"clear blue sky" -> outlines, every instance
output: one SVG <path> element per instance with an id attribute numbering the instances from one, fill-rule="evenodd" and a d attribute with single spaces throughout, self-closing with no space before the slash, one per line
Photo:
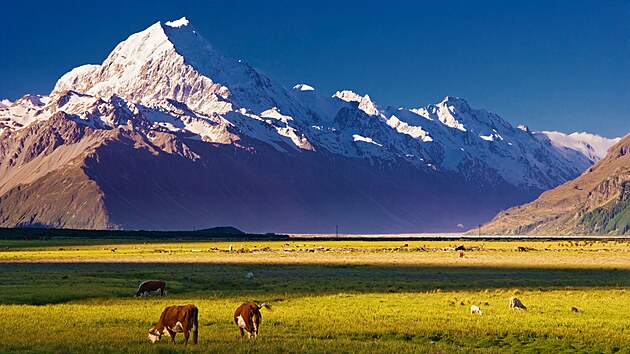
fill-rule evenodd
<path id="1" fill-rule="evenodd" d="M 447 0 L 417 1 L 230 1 L 137 1 L 72 2 L 68 1 L 12 1 L 1 4 L 0 25 L 0 98 L 16 99 L 26 93 L 48 94 L 60 76 L 74 67 L 88 63 L 101 63 L 118 42 L 158 21 L 177 19 L 184 16 L 218 49 L 229 56 L 245 60 L 288 87 L 300 82 L 308 83 L 326 95 L 345 88 L 368 94 L 382 105 L 418 107 L 437 102 L 447 95 L 463 97 L 475 108 L 485 108 L 501 115 L 514 125 L 525 122 L 534 130 L 587 131 L 610 137 L 630 133 L 630 1 L 451 1 Z"/>

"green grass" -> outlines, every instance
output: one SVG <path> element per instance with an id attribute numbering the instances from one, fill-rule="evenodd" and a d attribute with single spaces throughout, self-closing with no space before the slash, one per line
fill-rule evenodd
<path id="1" fill-rule="evenodd" d="M 168 352 L 327 352 L 332 353 L 389 352 L 630 352 L 630 306 L 626 306 L 630 288 L 630 248 L 626 241 L 568 242 L 485 242 L 483 246 L 473 241 L 462 242 L 468 247 L 479 247 L 461 260 L 457 252 L 443 250 L 456 244 L 452 241 L 410 242 L 406 250 L 401 247 L 404 242 L 363 242 L 341 241 L 304 244 L 296 241 L 287 246 L 282 242 L 231 243 L 234 249 L 247 249 L 249 253 L 226 252 L 230 244 L 218 242 L 127 244 L 63 244 L 64 250 L 58 251 L 59 244 L 34 243 L 9 245 L 0 252 L 0 311 L 2 318 L 0 336 L 0 352 L 92 353 L 109 352 L 141 353 Z M 156 321 L 165 305 L 193 303 L 200 309 L 200 343 L 196 346 L 173 346 L 166 341 L 151 345 L 146 332 Z M 240 303 L 252 300 L 271 303 L 274 311 L 263 310 L 260 338 L 255 341 L 241 341 L 231 314 Z M 169 295 L 165 297 L 133 298 L 138 282 L 160 277 L 168 281 Z M 508 311 L 508 298 L 516 294 L 528 307 L 528 311 Z M 468 310 L 472 304 L 482 307 L 483 316 L 469 315 Z M 524 245 L 537 250 L 526 252 L 514 252 L 516 245 Z M 251 270 L 256 275 L 250 281 L 243 276 Z M 321 245 L 325 250 L 307 251 Z M 573 313 L 570 307 L 577 307 L 581 312 Z"/>

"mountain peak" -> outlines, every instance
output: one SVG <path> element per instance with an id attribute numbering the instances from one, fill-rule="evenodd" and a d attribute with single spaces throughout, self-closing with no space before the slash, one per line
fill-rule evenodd
<path id="1" fill-rule="evenodd" d="M 452 113 L 455 113 L 455 111 L 459 112 L 463 112 L 470 111 L 470 107 L 467 101 L 461 98 L 454 96 L 447 96 L 437 105 L 447 106 Z"/>

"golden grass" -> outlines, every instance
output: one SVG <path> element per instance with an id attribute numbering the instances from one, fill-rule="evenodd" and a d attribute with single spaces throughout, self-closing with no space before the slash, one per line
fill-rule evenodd
<path id="1" fill-rule="evenodd" d="M 567 242 L 557 241 L 427 241 L 393 242 L 333 241 L 249 242 L 172 242 L 88 244 L 38 242 L 20 243 L 2 241 L 0 255 L 0 310 L 3 315 L 0 352 L 122 352 L 131 353 L 184 351 L 183 347 L 166 343 L 150 344 L 145 335 L 166 305 L 193 303 L 200 308 L 200 344 L 185 351 L 202 352 L 498 352 L 528 351 L 539 352 L 623 352 L 630 341 L 630 307 L 625 306 L 630 289 L 630 243 L 623 241 Z M 264 310 L 260 341 L 241 341 L 230 316 L 241 301 L 271 302 L 274 312 Z M 169 281 L 169 297 L 132 298 L 139 281 L 160 277 Z M 508 311 L 508 298 L 516 294 L 528 307 L 528 311 Z M 476 248 L 462 257 L 451 249 L 460 245 Z M 484 316 L 472 316 L 467 311 L 472 304 L 481 306 Z M 250 280 L 243 276 L 250 270 L 256 275 Z M 528 252 L 516 252 L 518 246 L 529 248 Z"/>

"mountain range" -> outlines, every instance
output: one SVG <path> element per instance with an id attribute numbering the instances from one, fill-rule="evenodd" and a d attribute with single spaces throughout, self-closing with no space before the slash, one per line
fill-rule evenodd
<path id="1" fill-rule="evenodd" d="M 491 219 L 497 212 L 534 199 L 544 192 L 576 177 L 606 155 L 608 148 L 619 141 L 585 133 L 533 132 L 523 125 L 515 127 L 491 111 L 471 108 L 464 99 L 449 96 L 440 102 L 415 109 L 379 105 L 370 96 L 344 90 L 326 96 L 305 83 L 288 89 L 241 60 L 233 60 L 221 54 L 198 33 L 185 17 L 175 21 L 159 22 L 119 43 L 101 65 L 78 66 L 60 78 L 49 96 L 27 95 L 13 102 L 0 101 L 0 226 L 108 229 L 185 230 L 230 225 L 249 232 L 331 233 L 337 224 L 343 233 L 380 233 L 454 231 L 468 229 Z"/>

